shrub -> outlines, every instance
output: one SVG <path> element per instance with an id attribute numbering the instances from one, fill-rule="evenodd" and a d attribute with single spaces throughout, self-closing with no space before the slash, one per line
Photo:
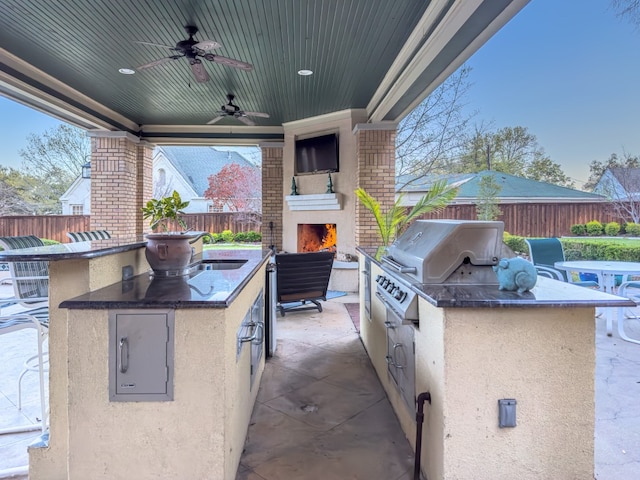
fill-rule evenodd
<path id="1" fill-rule="evenodd" d="M 232 231 L 230 230 L 224 230 L 221 234 L 221 235 L 223 242 L 228 243 L 232 243 L 234 239 L 234 235 Z"/>
<path id="2" fill-rule="evenodd" d="M 248 232 L 247 233 L 247 241 L 255 243 L 263 241 L 262 240 L 262 236 L 261 232 L 254 231 L 250 231 Z"/>
<path id="3" fill-rule="evenodd" d="M 528 246 L 525 241 L 523 237 L 518 236 L 509 234 L 508 232 L 504 232 L 503 236 L 503 240 L 506 245 L 517 254 L 529 254 Z"/>
<path id="4" fill-rule="evenodd" d="M 627 223 L 625 226 L 625 231 L 628 235 L 633 236 L 640 236 L 640 224 L 634 223 Z"/>
<path id="5" fill-rule="evenodd" d="M 606 235 L 611 236 L 617 236 L 620 231 L 620 224 L 616 222 L 610 222 L 605 225 L 604 230 Z"/>
<path id="6" fill-rule="evenodd" d="M 570 227 L 570 229 L 571 233 L 576 236 L 582 236 L 586 235 L 587 229 L 585 224 L 575 224 Z"/>
<path id="7" fill-rule="evenodd" d="M 601 223 L 600 222 L 596 220 L 591 220 L 593 221 L 587 222 L 586 226 L 587 234 L 590 236 L 597 236 L 602 235 L 603 231 L 603 227 Z"/>
<path id="8" fill-rule="evenodd" d="M 234 237 L 234 241 L 240 243 L 245 243 L 248 241 L 247 238 L 247 232 L 237 232 Z"/>
<path id="9" fill-rule="evenodd" d="M 215 243 L 214 234 L 210 233 L 206 233 L 202 238 L 203 238 L 203 244 L 211 244 Z"/>

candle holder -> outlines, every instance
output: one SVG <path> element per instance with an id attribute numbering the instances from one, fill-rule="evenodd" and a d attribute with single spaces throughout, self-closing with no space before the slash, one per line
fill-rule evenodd
<path id="1" fill-rule="evenodd" d="M 328 177 L 327 185 L 327 189 L 326 193 L 329 194 L 334 193 L 331 175 L 329 172 Z"/>

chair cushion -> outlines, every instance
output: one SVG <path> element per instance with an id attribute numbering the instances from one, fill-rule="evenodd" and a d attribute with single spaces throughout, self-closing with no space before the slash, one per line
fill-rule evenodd
<path id="1" fill-rule="evenodd" d="M 74 242 L 90 241 L 93 240 L 110 239 L 111 237 L 109 232 L 105 230 L 96 230 L 94 231 L 68 232 L 67 231 L 67 236 Z"/>

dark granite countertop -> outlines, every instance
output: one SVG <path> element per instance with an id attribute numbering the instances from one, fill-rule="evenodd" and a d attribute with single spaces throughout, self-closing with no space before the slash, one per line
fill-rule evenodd
<path id="1" fill-rule="evenodd" d="M 497 279 L 495 284 L 421 284 L 405 275 L 401 275 L 406 281 L 412 285 L 412 290 L 431 304 L 437 307 L 477 308 L 558 307 L 611 307 L 634 306 L 635 303 L 625 298 L 612 295 L 596 290 L 558 281 L 543 277 L 538 277 L 536 285 L 531 291 L 520 294 L 512 291 L 499 291 Z M 378 249 L 374 247 L 358 247 L 357 251 L 369 258 L 384 270 L 380 262 Z"/>
<path id="2" fill-rule="evenodd" d="M 52 261 L 74 259 L 83 259 L 93 258 L 120 253 L 145 247 L 147 242 L 142 236 L 125 239 L 110 239 L 81 242 L 56 244 L 22 249 L 0 251 L 0 261 Z"/>
<path id="3" fill-rule="evenodd" d="M 119 309 L 142 308 L 227 308 L 244 287 L 271 255 L 271 250 L 206 250 L 200 255 L 195 255 L 193 273 L 179 277 L 154 278 L 149 274 L 138 275 L 130 280 L 124 281 L 66 300 L 60 304 L 60 308 L 77 309 Z M 209 269 L 199 270 L 195 267 L 201 261 L 204 267 Z"/>

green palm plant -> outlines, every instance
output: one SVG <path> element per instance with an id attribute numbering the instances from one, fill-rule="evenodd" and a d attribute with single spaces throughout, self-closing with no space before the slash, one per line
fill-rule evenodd
<path id="1" fill-rule="evenodd" d="M 416 218 L 426 213 L 439 211 L 446 207 L 456 196 L 459 188 L 448 185 L 445 179 L 434 183 L 428 193 L 424 195 L 407 214 L 407 207 L 401 205 L 404 195 L 400 194 L 391 208 L 388 212 L 383 213 L 379 202 L 362 188 L 355 189 L 355 193 L 358 198 L 365 207 L 372 212 L 377 223 L 383 246 L 388 246 L 403 229 Z"/>

